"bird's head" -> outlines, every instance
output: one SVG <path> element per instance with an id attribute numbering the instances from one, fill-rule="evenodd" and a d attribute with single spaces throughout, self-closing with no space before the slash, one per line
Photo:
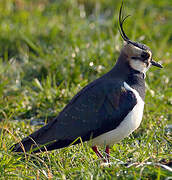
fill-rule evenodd
<path id="1" fill-rule="evenodd" d="M 119 31 L 124 41 L 124 46 L 121 52 L 126 58 L 127 62 L 132 69 L 139 71 L 143 73 L 145 73 L 149 68 L 152 65 L 157 67 L 162 68 L 162 66 L 160 63 L 156 62 L 152 59 L 152 53 L 150 49 L 150 48 L 143 44 L 136 42 L 130 40 L 125 33 L 123 29 L 123 24 L 126 19 L 129 16 L 127 16 L 123 18 L 120 16 L 122 16 L 122 12 L 123 2 L 120 8 L 119 17 Z"/>

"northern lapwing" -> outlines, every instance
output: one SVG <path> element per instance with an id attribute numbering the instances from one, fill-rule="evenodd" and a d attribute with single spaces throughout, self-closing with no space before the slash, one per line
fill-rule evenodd
<path id="1" fill-rule="evenodd" d="M 27 152 L 31 150 L 36 153 L 41 151 L 59 149 L 68 146 L 73 143 L 74 144 L 80 143 L 79 136 L 83 142 L 88 141 L 91 143 L 94 152 L 106 162 L 109 157 L 109 146 L 120 141 L 131 134 L 134 130 L 138 128 L 141 122 L 143 114 L 145 93 L 145 73 L 152 65 L 157 67 L 162 68 L 162 65 L 152 59 L 152 52 L 148 46 L 130 40 L 125 33 L 123 29 L 123 24 L 127 17 L 122 18 L 122 12 L 123 2 L 119 12 L 119 31 L 124 41 L 124 45 L 121 51 L 118 59 L 114 67 L 107 73 L 89 84 L 76 94 L 54 120 L 30 135 L 22 140 L 22 141 L 12 146 L 12 151 L 17 152 Z M 106 145 L 106 159 L 98 150 L 97 145 Z"/>

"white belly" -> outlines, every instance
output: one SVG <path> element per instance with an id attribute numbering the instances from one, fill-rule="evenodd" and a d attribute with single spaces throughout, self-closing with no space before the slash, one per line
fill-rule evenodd
<path id="1" fill-rule="evenodd" d="M 132 88 L 125 82 L 124 83 L 124 87 L 128 90 L 132 91 L 135 95 L 137 99 L 137 103 L 135 106 L 132 110 L 124 119 L 117 128 L 101 135 L 93 139 L 92 142 L 93 145 L 110 145 L 118 142 L 126 137 L 131 134 L 134 130 L 138 128 L 140 124 L 142 119 L 144 106 L 144 102 L 139 95 L 139 94 L 136 90 Z"/>

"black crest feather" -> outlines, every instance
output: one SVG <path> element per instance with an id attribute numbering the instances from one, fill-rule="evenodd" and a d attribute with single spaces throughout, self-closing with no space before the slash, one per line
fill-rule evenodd
<path id="1" fill-rule="evenodd" d="M 124 31 L 123 26 L 124 21 L 131 15 L 128 15 L 124 17 L 123 17 L 122 13 L 123 5 L 123 0 L 122 2 L 119 13 L 119 30 L 120 34 L 124 41 L 126 41 L 128 43 L 132 44 L 137 47 L 141 49 L 145 50 L 149 49 L 146 45 L 136 42 L 133 41 L 128 38 Z"/>
<path id="2" fill-rule="evenodd" d="M 123 27 L 123 25 L 124 21 L 131 15 L 127 15 L 127 16 L 123 18 L 122 15 L 123 1 L 122 2 L 119 13 L 119 31 L 121 35 L 122 38 L 126 41 L 130 41 L 130 40 L 125 33 Z"/>

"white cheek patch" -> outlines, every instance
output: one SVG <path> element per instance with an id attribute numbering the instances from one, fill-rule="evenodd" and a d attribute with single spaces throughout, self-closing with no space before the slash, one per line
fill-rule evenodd
<path id="1" fill-rule="evenodd" d="M 150 63 L 152 55 L 151 51 L 147 50 L 144 50 L 137 47 L 131 44 L 127 44 L 129 43 L 125 44 L 124 43 L 124 47 L 123 50 L 126 55 L 126 56 L 128 59 L 128 61 L 132 69 L 136 70 L 145 74 L 146 72 L 149 68 L 151 63 Z M 148 61 L 147 59 L 147 63 L 145 63 L 140 59 L 139 58 L 141 58 L 141 55 L 143 51 L 145 51 L 150 54 Z M 134 57 L 134 59 L 131 58 Z M 148 62 L 148 66 L 147 64 Z M 137 58 L 138 57 L 138 60 Z"/>
<path id="2" fill-rule="evenodd" d="M 129 62 L 131 67 L 136 70 L 141 72 L 145 74 L 146 72 L 149 68 L 149 66 L 148 66 L 143 62 L 139 60 L 130 60 Z"/>

